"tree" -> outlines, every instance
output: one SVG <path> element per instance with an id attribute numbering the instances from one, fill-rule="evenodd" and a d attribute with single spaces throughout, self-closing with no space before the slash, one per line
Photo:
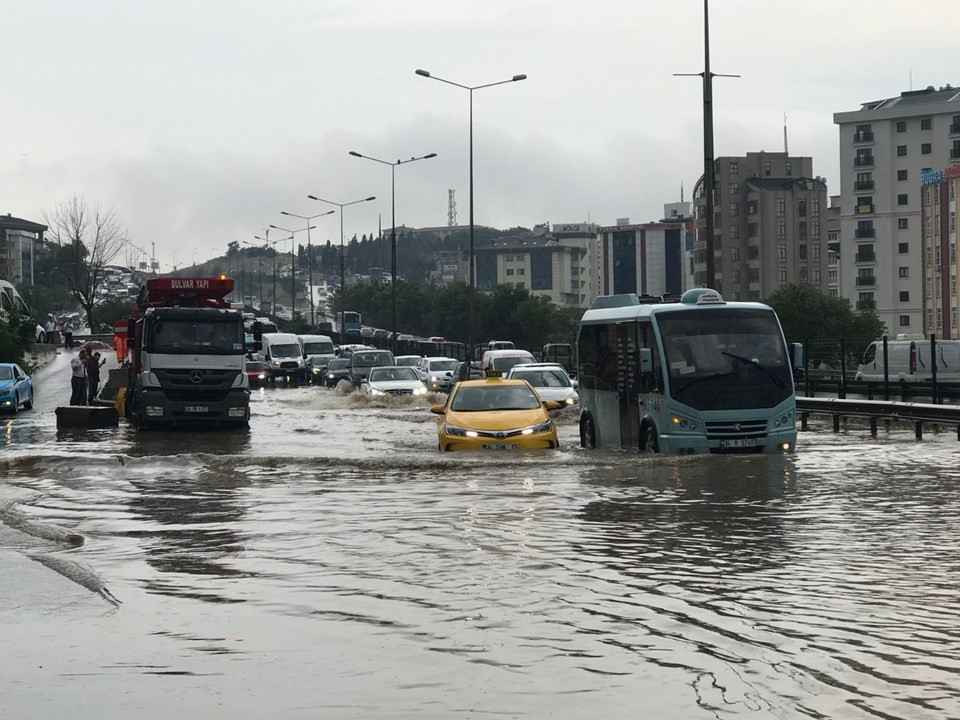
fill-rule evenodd
<path id="1" fill-rule="evenodd" d="M 238 241 L 232 241 L 228 243 L 226 257 L 230 258 L 236 256 L 240 251 L 240 245 Z"/>
<path id="2" fill-rule="evenodd" d="M 103 211 L 98 204 L 91 205 L 84 199 L 74 195 L 71 199 L 58 204 L 51 213 L 44 213 L 45 221 L 49 228 L 46 236 L 60 248 L 62 267 L 67 286 L 86 313 L 89 326 L 93 327 L 95 322 L 94 313 L 97 291 L 104 277 L 104 268 L 117 257 L 127 242 L 126 233 L 113 209 Z"/>
<path id="3" fill-rule="evenodd" d="M 0 359 L 6 362 L 13 362 L 18 364 L 28 372 L 32 372 L 34 368 L 27 360 L 27 354 L 35 339 L 35 324 L 32 319 L 13 311 L 0 311 Z"/>

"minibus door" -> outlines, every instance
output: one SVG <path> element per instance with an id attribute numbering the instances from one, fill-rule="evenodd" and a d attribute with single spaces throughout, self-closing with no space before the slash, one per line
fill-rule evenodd
<path id="1" fill-rule="evenodd" d="M 622 323 L 617 325 L 617 384 L 619 404 L 621 448 L 626 449 L 637 449 L 639 445 L 638 366 L 638 359 L 636 327 L 635 323 Z"/>

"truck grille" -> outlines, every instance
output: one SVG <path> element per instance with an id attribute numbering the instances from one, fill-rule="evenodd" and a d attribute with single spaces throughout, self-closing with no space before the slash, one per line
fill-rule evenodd
<path id="1" fill-rule="evenodd" d="M 160 382 L 164 394 L 172 401 L 216 401 L 224 399 L 232 387 L 235 380 L 239 373 L 232 369 L 188 369 L 159 369 L 153 371 Z"/>

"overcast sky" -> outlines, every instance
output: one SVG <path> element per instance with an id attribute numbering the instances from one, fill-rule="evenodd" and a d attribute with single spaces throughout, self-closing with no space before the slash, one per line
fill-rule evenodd
<path id="1" fill-rule="evenodd" d="M 309 216 L 332 208 L 307 198 L 308 193 L 342 203 L 376 194 L 377 200 L 344 209 L 346 237 L 390 226 L 390 167 L 348 156 L 350 150 L 392 161 L 435 152 L 439 156 L 396 168 L 396 224 L 430 226 L 447 224 L 448 189 L 456 189 L 458 223 L 469 223 L 469 92 L 414 74 L 417 67 L 465 85 L 481 85 L 525 73 L 528 80 L 474 91 L 475 223 L 499 227 L 589 221 L 612 225 L 619 216 L 638 222 L 660 219 L 663 204 L 687 197 L 702 171 L 702 82 L 672 74 L 703 70 L 703 0 L 85 0 L 0 0 L 4 31 L 0 64 L 0 211 L 36 221 L 73 194 L 114 209 L 137 246 L 155 250 L 163 270 L 222 254 L 231 240 L 250 241 L 270 224 L 298 229 L 306 223 L 279 215 L 281 210 Z M 712 0 L 711 7 L 711 69 L 743 77 L 714 80 L 716 155 L 783 150 L 783 117 L 786 112 L 791 154 L 813 156 L 815 174 L 826 176 L 831 194 L 839 193 L 838 132 L 831 115 L 911 88 L 960 84 L 960 0 L 870 1 Z M 317 219 L 312 242 L 340 241 L 339 214 Z"/>

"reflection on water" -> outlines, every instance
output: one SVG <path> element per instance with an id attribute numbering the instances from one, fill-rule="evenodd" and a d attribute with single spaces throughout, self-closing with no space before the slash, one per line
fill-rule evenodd
<path id="1" fill-rule="evenodd" d="M 960 718 L 960 473 L 957 441 L 914 443 L 909 431 L 877 440 L 827 433 L 803 435 L 795 456 L 653 457 L 577 448 L 576 423 L 561 424 L 561 452 L 490 456 L 437 454 L 430 405 L 365 399 L 309 387 L 257 394 L 250 433 L 135 433 L 123 427 L 106 435 L 59 438 L 50 433 L 0 459 L 0 469 L 28 513 L 86 534 L 87 543 L 76 552 L 123 592 L 124 606 L 109 622 L 123 626 L 123 641 L 111 644 L 101 668 L 155 667 L 170 677 L 204 675 L 205 685 L 172 685 L 186 707 L 204 707 L 212 688 L 228 717 L 446 717 L 483 713 L 513 717 L 637 717 L 638 701 L 649 717 Z M 86 678 L 110 712 L 160 718 L 179 705 L 143 674 L 123 676 L 125 693 L 112 692 L 109 679 Z M 33 628 L 8 650 L 25 662 L 4 669 L 16 687 L 28 687 L 26 669 L 48 651 Z M 76 664 L 86 664 L 103 644 L 85 642 L 89 619 L 60 628 Z M 15 711 L 30 707 L 26 692 L 6 695 Z"/>

